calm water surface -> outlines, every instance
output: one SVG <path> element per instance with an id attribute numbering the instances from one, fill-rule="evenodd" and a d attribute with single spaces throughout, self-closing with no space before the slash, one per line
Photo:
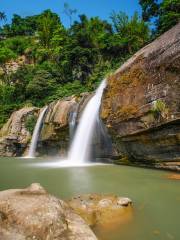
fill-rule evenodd
<path id="1" fill-rule="evenodd" d="M 0 190 L 3 190 L 11 188 L 24 188 L 34 182 L 38 182 L 43 186 L 51 193 L 60 198 L 66 199 L 76 195 L 87 193 L 109 193 L 116 194 L 120 196 L 126 196 L 132 199 L 134 203 L 134 213 L 133 218 L 130 222 L 125 223 L 115 230 L 106 229 L 103 232 L 96 230 L 96 233 L 100 240 L 169 240 L 180 240 L 180 181 L 166 179 L 170 173 L 161 171 L 130 167 L 121 166 L 105 165 L 85 167 L 59 168 L 42 167 L 34 165 L 34 163 L 42 163 L 46 160 L 40 159 L 35 159 L 31 160 L 27 159 L 7 158 L 0 158 Z"/>

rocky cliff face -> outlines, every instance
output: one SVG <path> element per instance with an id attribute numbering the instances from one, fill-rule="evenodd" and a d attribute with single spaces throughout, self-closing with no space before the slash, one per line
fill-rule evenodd
<path id="1" fill-rule="evenodd" d="M 76 123 L 81 114 L 82 111 L 87 102 L 90 95 L 85 93 L 78 97 L 74 96 L 59 100 L 51 103 L 48 107 L 41 133 L 40 137 L 37 151 L 39 154 L 50 155 L 62 155 L 66 153 L 70 142 L 70 129 L 73 133 L 73 128 L 75 128 Z M 34 117 L 37 119 L 40 112 L 40 109 L 33 107 L 28 108 L 23 108 L 13 113 L 7 123 L 3 127 L 0 131 L 0 156 L 21 156 L 25 154 L 28 150 L 33 131 L 31 132 L 28 130 L 27 125 L 28 120 Z M 69 127 L 72 120 L 71 115 L 72 113 L 76 113 L 74 124 L 71 130 Z"/>
<path id="2" fill-rule="evenodd" d="M 179 77 L 180 69 L 180 23 L 153 42 L 139 51 L 115 72 L 108 80 L 108 84 L 103 98 L 101 115 L 105 122 L 113 139 L 115 154 L 118 159 L 123 158 L 139 164 L 151 165 L 161 167 L 178 169 L 178 161 L 180 161 L 180 100 L 180 81 Z"/>
<path id="3" fill-rule="evenodd" d="M 22 156 L 22 155 L 26 149 L 29 142 L 31 138 L 31 134 L 28 130 L 26 126 L 27 120 L 34 116 L 37 118 L 37 117 L 39 113 L 39 109 L 34 107 L 27 107 L 19 110 L 13 113 L 8 121 L 3 127 L 0 131 L 0 156 Z"/>

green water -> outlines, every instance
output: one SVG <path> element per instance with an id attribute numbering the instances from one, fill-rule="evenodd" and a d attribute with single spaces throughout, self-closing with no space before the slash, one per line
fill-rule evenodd
<path id="1" fill-rule="evenodd" d="M 171 173 L 161 171 L 138 168 L 121 166 L 105 165 L 88 167 L 70 168 L 47 168 L 34 166 L 33 163 L 38 162 L 43 162 L 43 160 L 37 159 L 33 160 L 9 158 L 0 158 L 0 190 L 12 188 L 24 188 L 34 182 L 38 182 L 43 186 L 51 193 L 60 198 L 66 199 L 79 194 L 88 193 L 109 193 L 116 194 L 120 196 L 126 196 L 132 199 L 134 204 L 134 213 L 133 218 L 130 222 L 125 224 L 115 231 L 110 231 L 108 230 L 103 233 L 96 232 L 100 240 L 169 240 L 180 240 L 180 181 L 167 179 L 167 176 Z"/>

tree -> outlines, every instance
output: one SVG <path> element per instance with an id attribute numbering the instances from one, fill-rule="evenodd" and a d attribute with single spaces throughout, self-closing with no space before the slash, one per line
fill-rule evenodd
<path id="1" fill-rule="evenodd" d="M 0 21 L 6 21 L 7 17 L 6 19 L 6 16 L 4 12 L 0 12 Z"/>
<path id="2" fill-rule="evenodd" d="M 68 39 L 68 35 L 67 31 L 62 24 L 59 24 L 57 28 L 57 29 L 54 30 L 52 37 L 50 41 L 50 46 L 52 50 L 51 52 L 52 54 L 52 61 L 53 59 L 56 63 L 60 63 L 60 62 L 64 57 L 65 46 L 67 45 Z"/>
<path id="3" fill-rule="evenodd" d="M 64 3 L 64 11 L 63 12 L 69 17 L 70 23 L 70 27 L 72 24 L 72 18 L 73 14 L 76 14 L 77 12 L 77 10 L 75 9 L 71 9 L 68 3 Z"/>
<path id="4" fill-rule="evenodd" d="M 142 17 L 144 21 L 149 21 L 152 17 L 156 17 L 158 16 L 158 12 L 159 8 L 158 0 L 139 0 L 139 4 L 141 5 L 142 9 Z"/>
<path id="5" fill-rule="evenodd" d="M 157 30 L 159 34 L 161 34 L 169 29 L 175 25 L 180 21 L 180 1 L 178 0 L 165 0 L 160 4 L 159 13 L 159 19 L 158 19 L 156 24 L 157 26 Z"/>
<path id="6" fill-rule="evenodd" d="M 139 2 L 142 8 L 142 16 L 145 21 L 149 21 L 150 22 L 154 21 L 156 29 L 155 30 L 155 36 L 161 34 L 166 31 L 172 27 L 180 21 L 180 1 L 178 0 L 162 0 L 159 4 L 158 2 L 160 1 L 154 0 L 140 0 Z"/>
<path id="7" fill-rule="evenodd" d="M 112 34 L 112 28 L 110 24 L 106 21 L 101 20 L 97 17 L 89 18 L 85 15 L 79 15 L 80 21 L 75 21 L 73 25 L 71 26 L 69 36 L 69 40 L 67 54 L 67 61 L 69 64 L 69 68 L 72 69 L 72 80 L 78 80 L 84 84 L 86 83 L 88 78 L 92 73 L 93 69 L 103 56 L 106 45 L 106 41 L 108 35 Z"/>
<path id="8" fill-rule="evenodd" d="M 147 24 L 140 18 L 139 17 L 137 11 L 130 19 L 125 13 L 121 12 L 117 13 L 113 12 L 111 15 L 112 20 L 115 33 L 119 36 L 119 40 L 123 46 L 124 50 L 127 51 L 126 54 L 128 53 L 132 54 L 133 52 L 138 50 L 140 48 L 145 45 L 145 43 L 149 41 L 150 32 Z"/>
<path id="9" fill-rule="evenodd" d="M 40 41 L 43 46 L 43 47 L 48 48 L 50 47 L 50 42 L 53 35 L 53 33 L 57 28 L 60 23 L 60 20 L 58 15 L 54 13 L 53 13 L 49 10 L 45 10 L 39 17 L 39 21 L 38 19 L 39 25 L 38 32 Z"/>

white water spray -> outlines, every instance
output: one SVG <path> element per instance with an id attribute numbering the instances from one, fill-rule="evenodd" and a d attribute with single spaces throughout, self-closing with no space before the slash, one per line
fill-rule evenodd
<path id="1" fill-rule="evenodd" d="M 30 146 L 29 151 L 27 158 L 34 158 L 35 156 L 37 145 L 40 133 L 40 132 L 42 125 L 45 114 L 47 110 L 48 106 L 46 106 L 41 112 L 38 118 L 35 128 L 33 132 L 33 134 Z"/>
<path id="2" fill-rule="evenodd" d="M 101 100 L 104 89 L 106 86 L 106 80 L 103 80 L 99 87 L 98 88 L 95 94 L 90 100 L 85 108 L 76 131 L 70 150 L 69 149 L 68 160 L 69 164 L 80 165 L 87 162 L 89 160 L 90 154 L 90 146 L 92 141 L 92 137 L 99 112 L 100 107 L 101 103 Z"/>

